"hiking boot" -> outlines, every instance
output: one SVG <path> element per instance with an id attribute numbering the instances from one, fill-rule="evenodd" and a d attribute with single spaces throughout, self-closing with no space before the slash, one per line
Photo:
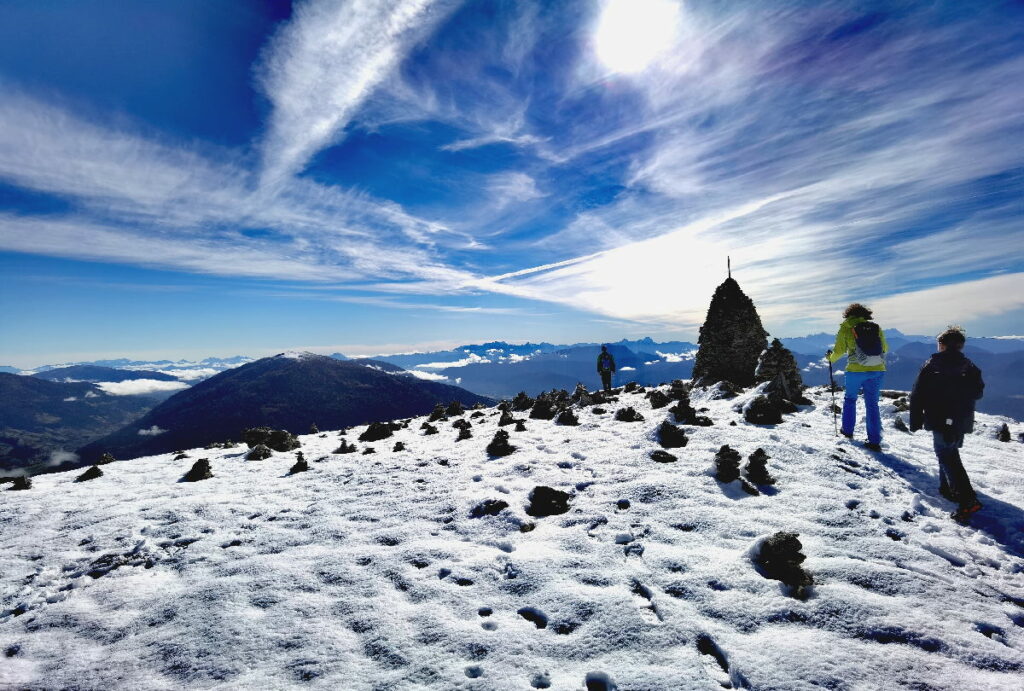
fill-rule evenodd
<path id="1" fill-rule="evenodd" d="M 840 434 L 845 437 L 849 439 L 853 439 L 853 434 L 852 432 L 848 433 L 844 431 L 840 431 Z"/>
<path id="2" fill-rule="evenodd" d="M 972 505 L 962 506 L 952 513 L 950 515 L 952 519 L 958 522 L 964 522 L 970 518 L 971 516 L 982 508 L 982 504 L 975 500 Z"/>
<path id="3" fill-rule="evenodd" d="M 875 452 L 881 452 L 882 450 L 880 443 L 865 442 L 862 446 L 866 449 Z"/>

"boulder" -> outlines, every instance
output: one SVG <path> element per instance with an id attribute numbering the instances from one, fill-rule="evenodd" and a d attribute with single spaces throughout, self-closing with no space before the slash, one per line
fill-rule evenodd
<path id="1" fill-rule="evenodd" d="M 438 434 L 438 429 L 434 426 L 427 423 L 423 423 L 420 428 L 424 430 L 424 436 Z"/>
<path id="2" fill-rule="evenodd" d="M 568 493 L 545 486 L 536 486 L 529 494 L 530 503 L 526 509 L 527 514 L 534 517 L 543 517 L 567 513 L 570 507 L 569 503 L 573 496 Z"/>
<path id="3" fill-rule="evenodd" d="M 664 421 L 658 429 L 658 438 L 660 445 L 664 448 L 681 448 L 686 446 L 689 440 L 684 431 L 667 421 Z"/>
<path id="4" fill-rule="evenodd" d="M 469 514 L 469 518 L 481 518 L 485 516 L 494 516 L 510 506 L 508 502 L 497 499 L 488 499 L 478 504 L 471 509 Z"/>
<path id="5" fill-rule="evenodd" d="M 456 400 L 455 401 L 451 401 L 446 410 L 446 415 L 451 416 L 460 416 L 464 414 L 464 409 L 462 403 Z"/>
<path id="6" fill-rule="evenodd" d="M 181 481 L 186 482 L 194 482 L 212 478 L 213 476 L 211 466 L 208 459 L 202 458 L 196 461 L 187 473 L 182 477 Z"/>
<path id="7" fill-rule="evenodd" d="M 521 420 L 516 420 L 515 425 L 515 431 L 520 432 L 525 432 L 527 429 L 525 423 L 525 421 Z"/>
<path id="8" fill-rule="evenodd" d="M 472 433 L 469 427 L 460 427 L 458 437 L 457 435 L 456 441 L 460 441 L 472 438 Z"/>
<path id="9" fill-rule="evenodd" d="M 653 409 L 659 409 L 668 405 L 672 399 L 667 395 L 659 390 L 655 389 L 648 393 L 647 398 L 648 398 Z"/>
<path id="10" fill-rule="evenodd" d="M 996 437 L 998 441 L 1003 442 L 1011 442 L 1011 434 L 1008 425 L 1004 422 L 997 433 Z"/>
<path id="11" fill-rule="evenodd" d="M 893 427 L 897 430 L 903 432 L 908 433 L 910 432 L 909 428 L 903 419 L 902 415 L 896 415 L 893 422 Z"/>
<path id="12" fill-rule="evenodd" d="M 713 422 L 708 417 L 699 415 L 690 403 L 688 395 L 678 399 L 677 404 L 668 410 L 672 413 L 678 423 L 697 426 L 712 426 Z"/>
<path id="13" fill-rule="evenodd" d="M 645 418 L 632 407 L 626 407 L 616 411 L 615 418 L 617 421 L 628 422 L 634 422 L 643 421 Z"/>
<path id="14" fill-rule="evenodd" d="M 311 424 L 309 430 L 309 434 L 319 434 L 320 431 L 318 427 L 315 422 Z"/>
<path id="15" fill-rule="evenodd" d="M 398 440 L 395 444 L 392 450 L 394 452 L 400 452 L 406 450 L 406 447 L 404 443 Z"/>
<path id="16" fill-rule="evenodd" d="M 624 393 L 632 393 L 638 389 L 638 383 L 634 381 L 629 381 L 631 382 L 626 383 L 623 389 Z"/>
<path id="17" fill-rule="evenodd" d="M 556 419 L 556 423 L 560 425 L 573 426 L 579 425 L 579 418 L 571 411 L 573 410 L 567 408 L 561 411 Z"/>
<path id="18" fill-rule="evenodd" d="M 535 401 L 529 417 L 532 419 L 539 419 L 552 420 L 556 415 L 555 401 L 546 395 L 542 393 Z"/>
<path id="19" fill-rule="evenodd" d="M 524 411 L 532 408 L 534 404 L 534 400 L 521 390 L 511 402 L 513 411 Z"/>
<path id="20" fill-rule="evenodd" d="M 675 462 L 679 459 L 674 455 L 661 449 L 650 452 L 649 456 L 653 461 L 661 463 L 668 463 Z"/>
<path id="21" fill-rule="evenodd" d="M 759 394 L 748 402 L 743 408 L 744 419 L 749 423 L 763 425 L 774 424 L 778 424 L 782 422 L 782 409 L 777 403 L 772 401 L 769 397 L 763 394 Z"/>
<path id="22" fill-rule="evenodd" d="M 445 417 L 446 407 L 442 404 L 438 402 L 428 418 L 428 422 L 434 422 L 441 419 Z"/>
<path id="23" fill-rule="evenodd" d="M 367 428 L 358 438 L 359 441 L 369 442 L 378 441 L 393 436 L 393 429 L 391 423 L 373 422 Z"/>
<path id="24" fill-rule="evenodd" d="M 586 389 L 583 384 L 579 383 L 571 396 L 572 403 L 581 407 L 588 407 L 594 404 L 594 401 L 592 397 Z"/>
<path id="25" fill-rule="evenodd" d="M 488 454 L 495 457 L 501 457 L 509 455 L 517 449 L 509 443 L 509 433 L 505 430 L 498 430 L 491 441 L 486 448 Z"/>
<path id="26" fill-rule="evenodd" d="M 294 450 L 300 447 L 301 443 L 296 436 L 285 430 L 277 430 L 266 427 L 244 429 L 242 437 L 244 441 L 250 449 L 262 445 L 278 452 L 286 452 Z"/>
<path id="27" fill-rule="evenodd" d="M 331 453 L 338 454 L 347 454 L 354 453 L 357 449 L 354 444 L 349 444 L 346 439 L 342 439 L 339 447 Z"/>
<path id="28" fill-rule="evenodd" d="M 271 457 L 273 452 L 270 448 L 263 444 L 258 444 L 251 449 L 245 458 L 250 461 L 257 461 L 264 460 Z"/>
<path id="29" fill-rule="evenodd" d="M 813 577 L 801 566 L 807 557 L 801 552 L 802 546 L 797 533 L 785 532 L 777 532 L 762 542 L 759 549 L 753 556 L 755 566 L 763 577 L 780 581 L 787 585 L 797 589 L 798 593 L 808 586 L 813 585 Z"/>
<path id="30" fill-rule="evenodd" d="M 103 476 L 103 472 L 98 465 L 93 465 L 75 479 L 75 483 L 84 482 L 99 478 Z"/>
<path id="31" fill-rule="evenodd" d="M 97 465 L 102 465 L 112 463 L 116 461 L 115 457 L 109 452 L 104 452 L 101 456 L 99 460 L 97 461 Z"/>
<path id="32" fill-rule="evenodd" d="M 32 488 L 32 480 L 27 476 L 21 475 L 23 476 L 17 476 L 13 481 L 10 491 L 17 491 L 28 490 Z"/>

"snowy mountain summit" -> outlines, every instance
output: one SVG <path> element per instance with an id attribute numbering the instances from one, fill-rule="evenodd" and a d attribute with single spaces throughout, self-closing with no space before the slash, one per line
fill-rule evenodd
<path id="1" fill-rule="evenodd" d="M 1020 689 L 1024 671 L 1024 444 L 996 440 L 996 430 L 1013 421 L 981 414 L 962 454 L 985 509 L 964 526 L 948 519 L 953 505 L 940 497 L 930 435 L 896 430 L 899 400 L 884 399 L 885 449 L 876 455 L 834 434 L 828 390 L 807 390 L 810 403 L 773 426 L 745 423 L 742 398 L 719 398 L 722 389 L 693 389 L 689 405 L 713 424 L 677 425 L 672 399 L 680 387 L 620 391 L 602 403 L 579 391 L 567 413 L 524 397 L 503 407 L 466 410 L 455 404 L 425 417 L 300 437 L 306 472 L 293 451 L 247 462 L 245 447 L 196 449 L 104 465 L 88 479 L 74 472 L 37 476 L 28 491 L 5 491 L 0 506 L 0 688 L 19 688 L 620 689 Z M 784 583 L 767 560 L 770 537 L 785 531 L 793 570 L 808 577 L 802 586 Z"/>

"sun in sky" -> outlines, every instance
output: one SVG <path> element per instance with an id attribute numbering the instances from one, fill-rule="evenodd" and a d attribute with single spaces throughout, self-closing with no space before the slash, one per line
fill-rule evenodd
<path id="1" fill-rule="evenodd" d="M 595 48 L 600 61 L 614 72 L 633 73 L 642 71 L 673 45 L 678 31 L 680 6 L 672 0 L 608 0 L 602 11 L 595 34 Z"/>

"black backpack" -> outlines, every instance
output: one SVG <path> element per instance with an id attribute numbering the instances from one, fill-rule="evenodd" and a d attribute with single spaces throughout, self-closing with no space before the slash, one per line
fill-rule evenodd
<path id="1" fill-rule="evenodd" d="M 853 332 L 857 348 L 867 356 L 882 356 L 882 351 L 881 330 L 878 324 L 871 321 L 865 321 L 853 325 Z"/>

